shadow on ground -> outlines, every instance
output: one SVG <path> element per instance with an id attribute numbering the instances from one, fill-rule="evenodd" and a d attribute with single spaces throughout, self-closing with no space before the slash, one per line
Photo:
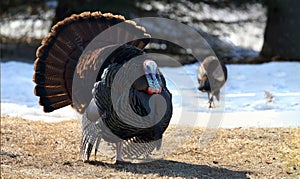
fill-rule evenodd
<path id="1" fill-rule="evenodd" d="M 205 165 L 190 164 L 188 163 L 169 160 L 157 160 L 152 162 L 144 163 L 139 163 L 123 165 L 118 165 L 110 164 L 99 161 L 90 161 L 89 164 L 96 166 L 104 166 L 109 167 L 117 169 L 116 170 L 129 172 L 137 174 L 157 174 L 161 176 L 172 177 L 181 177 L 186 178 L 197 177 L 204 178 L 202 177 L 225 178 L 248 178 L 246 174 L 252 172 L 246 171 L 235 171 L 223 168 L 213 167 Z"/>

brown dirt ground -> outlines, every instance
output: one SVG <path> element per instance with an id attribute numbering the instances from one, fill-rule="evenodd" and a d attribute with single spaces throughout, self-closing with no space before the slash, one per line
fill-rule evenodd
<path id="1" fill-rule="evenodd" d="M 300 128 L 252 128 L 218 129 L 213 139 L 206 145 L 200 145 L 199 138 L 203 132 L 203 128 L 186 128 L 182 127 L 176 128 L 171 126 L 168 130 L 188 131 L 192 131 L 192 135 L 184 143 L 180 144 L 176 150 L 167 156 L 160 160 L 156 160 L 152 162 L 123 165 L 114 165 L 113 159 L 99 153 L 96 162 L 92 156 L 92 162 L 81 162 L 79 155 L 79 146 L 81 134 L 79 125 L 77 120 L 73 120 L 56 123 L 48 123 L 37 121 L 31 121 L 20 118 L 1 116 L 1 178 L 112 178 L 187 178 L 296 178 L 300 177 Z"/>

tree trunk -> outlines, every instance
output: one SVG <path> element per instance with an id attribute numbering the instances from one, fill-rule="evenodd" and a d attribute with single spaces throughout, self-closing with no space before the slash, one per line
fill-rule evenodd
<path id="1" fill-rule="evenodd" d="M 300 4 L 300 0 L 267 0 L 268 12 L 268 18 L 264 36 L 264 43 L 260 55 L 265 58 L 280 58 L 290 60 L 299 60 L 300 58 L 300 9 L 299 11 Z"/>

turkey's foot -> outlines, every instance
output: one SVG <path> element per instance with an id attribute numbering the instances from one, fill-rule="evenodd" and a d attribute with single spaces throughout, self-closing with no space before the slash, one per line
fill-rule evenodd
<path id="1" fill-rule="evenodd" d="M 122 160 L 123 161 L 117 160 L 116 159 L 115 165 L 122 165 L 131 164 L 131 162 Z"/>

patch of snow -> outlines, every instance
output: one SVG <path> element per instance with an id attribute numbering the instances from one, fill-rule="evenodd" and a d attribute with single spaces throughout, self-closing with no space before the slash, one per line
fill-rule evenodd
<path id="1" fill-rule="evenodd" d="M 220 118 L 215 127 L 283 127 L 300 126 L 300 122 L 299 118 L 300 114 L 300 63 L 294 62 L 273 62 L 269 63 L 256 65 L 227 65 L 228 71 L 228 80 L 221 91 L 221 99 L 220 103 L 215 100 L 216 109 L 208 109 L 208 101 L 207 94 L 198 91 L 197 72 L 199 63 L 192 64 L 174 68 L 168 67 L 160 68 L 166 79 L 168 87 L 172 94 L 173 98 L 174 114 L 171 122 L 172 124 L 205 126 L 212 120 L 214 120 L 213 115 L 218 113 Z M 33 90 L 35 85 L 32 80 L 33 70 L 33 64 L 11 61 L 0 63 L 1 67 L 1 116 L 20 116 L 27 119 L 34 120 L 59 121 L 68 119 L 81 118 L 71 107 L 65 107 L 50 113 L 44 113 L 41 106 L 38 103 L 38 97 L 35 96 Z M 265 94 L 269 94 L 273 98 L 267 98 Z"/>

